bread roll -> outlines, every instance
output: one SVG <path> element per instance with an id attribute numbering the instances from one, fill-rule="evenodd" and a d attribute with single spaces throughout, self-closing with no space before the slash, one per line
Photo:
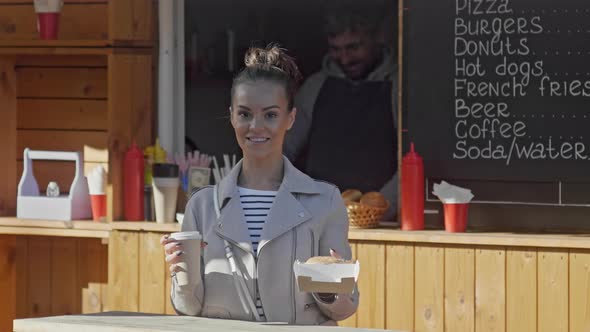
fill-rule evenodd
<path id="1" fill-rule="evenodd" d="M 366 205 L 380 208 L 384 208 L 388 206 L 388 202 L 382 194 L 378 192 L 370 192 L 363 194 L 360 200 L 361 204 L 365 204 Z"/>
<path id="2" fill-rule="evenodd" d="M 351 201 L 358 202 L 361 198 L 362 194 L 359 190 L 353 189 L 350 189 L 346 190 L 341 194 L 344 201 Z"/>
<path id="3" fill-rule="evenodd" d="M 339 264 L 343 264 L 352 263 L 352 261 L 331 257 L 333 256 L 316 256 L 309 258 L 306 262 L 306 264 L 335 264 L 333 263 Z"/>

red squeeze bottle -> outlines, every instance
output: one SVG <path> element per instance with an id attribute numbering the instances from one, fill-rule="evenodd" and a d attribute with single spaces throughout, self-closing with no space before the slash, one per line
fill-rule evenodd
<path id="1" fill-rule="evenodd" d="M 409 152 L 402 158 L 401 191 L 401 230 L 420 230 L 424 229 L 424 201 L 425 197 L 423 161 L 422 157 L 414 151 L 414 143 L 412 142 Z"/>
<path id="2" fill-rule="evenodd" d="M 125 220 L 132 221 L 140 221 L 144 220 L 144 156 L 142 151 L 141 151 L 134 142 L 125 155 L 124 166 L 124 206 Z"/>

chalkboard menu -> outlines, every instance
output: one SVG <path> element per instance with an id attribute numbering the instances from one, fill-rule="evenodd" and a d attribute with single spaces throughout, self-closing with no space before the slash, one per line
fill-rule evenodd
<path id="1" fill-rule="evenodd" d="M 424 157 L 426 174 L 430 177 L 470 179 L 545 181 L 562 180 L 587 182 L 590 178 L 590 0 L 404 0 L 404 89 L 403 106 L 407 121 L 407 139 L 414 142 L 419 153 Z"/>

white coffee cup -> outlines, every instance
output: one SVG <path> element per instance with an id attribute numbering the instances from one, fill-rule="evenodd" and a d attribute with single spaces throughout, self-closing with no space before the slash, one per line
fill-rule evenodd
<path id="1" fill-rule="evenodd" d="M 178 195 L 178 188 L 180 183 L 178 178 L 163 178 L 153 177 L 152 182 L 152 186 L 155 209 L 156 221 L 158 223 L 170 223 L 174 222 Z"/>
<path id="2" fill-rule="evenodd" d="M 176 273 L 177 282 L 179 286 L 194 285 L 198 282 L 201 272 L 201 249 L 202 235 L 197 231 L 188 231 L 184 232 L 179 232 L 173 233 L 169 236 L 180 243 L 183 253 L 181 260 L 177 265 L 179 269 Z"/>
<path id="3" fill-rule="evenodd" d="M 162 163 L 156 163 L 152 165 L 152 183 L 156 222 L 159 223 L 174 223 L 177 204 L 178 189 L 180 184 L 179 177 L 179 168 L 176 164 Z"/>

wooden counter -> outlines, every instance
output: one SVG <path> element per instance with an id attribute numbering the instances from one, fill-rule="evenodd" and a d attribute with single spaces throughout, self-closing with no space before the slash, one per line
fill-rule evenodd
<path id="1" fill-rule="evenodd" d="M 368 229 L 357 229 L 351 228 L 349 232 L 349 241 L 404 242 L 461 245 L 504 246 L 550 248 L 585 249 L 590 249 L 590 233 L 568 234 L 558 233 L 528 234 L 501 232 L 484 232 L 448 233 L 443 230 L 401 231 L 398 227 L 386 226 L 380 228 Z M 12 217 L 0 217 L 0 234 L 52 236 L 86 238 L 101 238 L 108 239 L 112 230 L 124 231 L 168 233 L 180 231 L 180 224 L 176 223 L 159 224 L 154 222 L 121 222 L 104 223 L 88 221 L 74 221 L 70 222 L 37 220 L 23 220 Z"/>
<path id="2" fill-rule="evenodd" d="M 112 228 L 107 224 L 88 221 L 76 221 L 72 222 L 37 220 L 23 220 L 3 216 L 0 220 L 0 294 L 4 294 L 0 308 L 0 331 L 9 331 L 14 317 L 19 318 L 80 313 L 84 311 L 95 311 L 101 309 L 102 286 L 107 284 L 108 251 L 107 244 Z"/>
<path id="3" fill-rule="evenodd" d="M 207 332 L 211 331 L 226 332 L 230 331 L 241 332 L 266 331 L 295 331 L 318 332 L 324 331 L 351 332 L 369 332 L 369 329 L 353 329 L 341 327 L 293 326 L 276 323 L 259 323 L 233 320 L 211 319 L 197 317 L 154 315 L 149 315 L 131 312 L 107 312 L 95 315 L 86 315 L 23 319 L 14 320 L 14 332 L 48 332 L 52 331 L 69 332 L 85 331 L 90 332 L 117 332 L 148 331 L 169 332 L 198 331 Z"/>
<path id="4" fill-rule="evenodd" d="M 153 222 L 114 222 L 110 224 L 112 230 L 142 231 L 153 232 L 171 233 L 180 231 L 181 225 L 177 223 L 169 223 L 161 224 Z"/>
<path id="5" fill-rule="evenodd" d="M 585 249 L 590 249 L 590 234 L 586 233 L 574 234 L 525 234 L 502 232 L 480 232 L 450 233 L 443 230 L 403 231 L 392 228 L 377 228 L 373 229 L 351 229 L 349 233 L 349 239 L 355 241 L 401 242 L 441 244 L 496 246 L 535 247 L 552 248 Z"/>
<path id="6" fill-rule="evenodd" d="M 405 232 L 389 226 L 376 229 L 351 229 L 349 235 L 353 256 L 361 262 L 359 285 L 361 298 L 358 312 L 340 325 L 352 327 L 397 329 L 413 331 L 469 331 L 478 330 L 523 331 L 590 331 L 590 255 L 590 234 L 523 234 L 488 232 L 451 233 L 435 230 Z M 27 280 L 26 291 L 17 286 L 17 317 L 66 313 L 79 313 L 83 306 L 72 301 L 80 289 L 73 291 L 58 280 L 65 277 L 71 284 L 92 286 L 96 281 L 105 287 L 95 287 L 91 293 L 98 298 L 99 305 L 89 306 L 97 310 L 135 311 L 162 314 L 175 314 L 169 300 L 170 277 L 159 240 L 162 234 L 178 231 L 181 225 L 146 222 L 116 222 L 108 224 L 85 222 L 22 221 L 4 217 L 0 222 L 0 234 L 25 234 L 1 236 L 12 237 L 6 248 L 26 248 L 17 252 L 17 280 Z M 40 276 L 48 273 L 54 277 L 48 283 Z M 105 246 L 100 244 L 108 236 L 108 256 Z M 74 239 L 79 234 L 97 239 Z M 104 275 L 96 280 L 87 278 L 98 274 Z M 53 294 L 68 295 L 47 300 Z M 69 237 L 72 241 L 66 242 L 58 236 Z M 26 261 L 24 270 L 19 264 Z M 108 269 L 108 286 L 105 275 Z M 81 274 L 78 269 L 89 271 Z M 68 255 L 76 257 L 73 261 Z"/>
<path id="7" fill-rule="evenodd" d="M 69 222 L 61 221 L 37 220 L 25 220 L 12 217 L 0 217 L 0 234 L 23 235 L 50 236 L 84 238 L 95 238 L 108 239 L 111 231 L 111 226 L 107 223 L 103 223 L 88 221 L 73 221 Z"/>

